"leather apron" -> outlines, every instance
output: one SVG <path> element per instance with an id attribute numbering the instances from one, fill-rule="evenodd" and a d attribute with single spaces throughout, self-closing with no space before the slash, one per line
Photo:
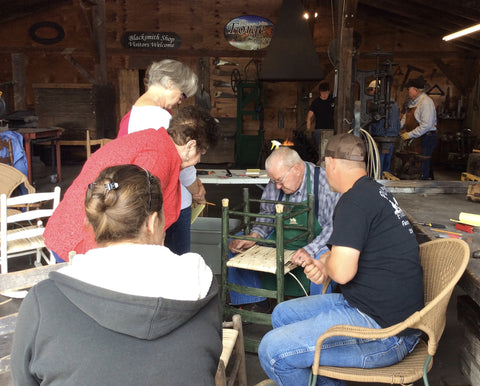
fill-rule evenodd
<path id="1" fill-rule="evenodd" d="M 305 294 L 299 284 L 289 273 L 285 278 L 285 295 L 292 296 L 304 296 Z M 308 293 L 310 288 L 310 281 L 306 278 L 302 267 L 298 267 L 291 271 L 291 273 L 296 276 Z M 308 220 L 308 213 L 302 213 L 290 219 L 285 220 L 285 225 L 296 224 L 304 226 L 307 226 Z M 264 288 L 272 290 L 276 288 L 276 276 L 272 274 L 262 274 L 262 284 Z M 307 245 L 307 239 L 303 238 L 286 245 L 284 249 L 291 250 L 297 250 Z M 284 229 L 284 240 L 291 239 L 303 231 L 290 229 Z M 318 236 L 321 232 L 322 228 L 318 221 L 317 215 L 315 212 L 314 229 L 314 237 Z M 307 172 L 306 180 L 307 186 L 307 195 L 311 193 L 310 167 L 306 164 Z M 275 230 L 270 235 L 267 239 L 275 239 Z M 281 201 L 283 197 L 283 192 L 281 191 L 277 200 Z M 289 201 L 290 195 L 286 195 L 285 201 Z M 288 211 L 288 206 L 285 206 L 284 211 Z M 306 199 L 303 203 L 307 203 Z"/>
<path id="2" fill-rule="evenodd" d="M 415 129 L 419 124 L 414 115 L 414 114 L 416 110 L 417 106 L 409 108 L 408 107 L 405 113 L 405 120 L 404 131 L 409 132 Z M 415 152 L 419 154 L 421 154 L 421 137 L 419 138 L 414 138 L 410 143 L 408 146 L 409 150 Z"/>

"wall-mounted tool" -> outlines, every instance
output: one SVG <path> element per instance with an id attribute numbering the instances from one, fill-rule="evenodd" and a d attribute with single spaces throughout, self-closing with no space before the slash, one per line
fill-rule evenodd
<path id="1" fill-rule="evenodd" d="M 411 65 L 407 65 L 407 70 L 405 74 L 404 79 L 400 88 L 400 89 L 402 92 L 409 78 L 411 72 L 415 71 L 419 72 L 423 74 L 425 72 L 424 70 L 417 67 Z"/>
<path id="2" fill-rule="evenodd" d="M 435 85 L 429 88 L 426 92 L 426 94 L 431 95 L 438 95 L 442 96 L 446 94 L 445 93 L 436 83 Z M 437 91 L 433 91 L 436 89 L 437 89 Z"/>
<path id="3" fill-rule="evenodd" d="M 224 60 L 217 58 L 216 57 L 213 61 L 213 64 L 217 66 L 231 65 L 236 66 L 239 64 L 235 63 Z"/>
<path id="4" fill-rule="evenodd" d="M 213 80 L 213 86 L 218 87 L 232 87 L 232 84 L 229 82 L 227 82 L 219 80 Z"/>
<path id="5" fill-rule="evenodd" d="M 236 95 L 227 93 L 220 91 L 216 91 L 215 93 L 215 97 L 218 98 L 236 98 Z"/>

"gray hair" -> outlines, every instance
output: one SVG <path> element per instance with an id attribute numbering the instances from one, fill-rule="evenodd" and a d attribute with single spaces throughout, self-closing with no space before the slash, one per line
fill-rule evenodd
<path id="1" fill-rule="evenodd" d="M 291 148 L 282 146 L 276 149 L 269 155 L 265 161 L 265 166 L 266 170 L 269 170 L 269 167 L 272 162 L 280 162 L 284 165 L 288 167 L 292 167 L 297 164 L 302 164 L 303 161 L 297 152 Z"/>
<path id="2" fill-rule="evenodd" d="M 147 86 L 156 85 L 160 85 L 166 89 L 172 85 L 184 93 L 189 97 L 194 95 L 196 93 L 198 86 L 198 78 L 191 68 L 178 61 L 170 59 L 166 59 L 159 62 L 153 62 L 148 69 L 148 77 Z"/>

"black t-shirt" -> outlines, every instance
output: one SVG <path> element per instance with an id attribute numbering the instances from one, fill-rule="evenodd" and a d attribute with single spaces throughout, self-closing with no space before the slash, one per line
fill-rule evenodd
<path id="1" fill-rule="evenodd" d="M 316 98 L 311 104 L 310 109 L 314 113 L 316 125 L 315 128 L 316 130 L 323 129 L 334 129 L 334 103 L 333 99 L 330 95 L 325 101 L 320 98 Z"/>
<path id="2" fill-rule="evenodd" d="M 361 177 L 352 188 L 340 197 L 333 215 L 333 232 L 327 245 L 343 246 L 353 248 L 360 251 L 357 273 L 351 281 L 341 286 L 341 291 L 349 304 L 370 316 L 383 328 L 388 327 L 402 321 L 424 306 L 423 273 L 419 256 L 418 244 L 412 228 L 404 213 L 391 193 L 384 187 L 368 177 Z"/>

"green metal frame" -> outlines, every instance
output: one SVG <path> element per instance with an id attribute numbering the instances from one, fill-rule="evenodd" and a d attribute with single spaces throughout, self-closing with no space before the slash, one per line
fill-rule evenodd
<path id="1" fill-rule="evenodd" d="M 225 319 L 239 313 L 243 321 L 271 326 L 271 318 L 269 314 L 260 313 L 239 309 L 227 304 L 227 295 L 229 290 L 245 294 L 276 299 L 278 303 L 284 301 L 284 283 L 285 275 L 283 275 L 285 246 L 301 238 L 307 237 L 307 244 L 314 239 L 314 210 L 315 206 L 313 194 L 309 194 L 307 203 L 297 203 L 249 198 L 248 188 L 243 188 L 243 211 L 232 210 L 226 205 L 222 205 L 222 214 L 221 269 L 222 281 L 221 300 Z M 228 245 L 231 239 L 251 240 L 258 242 L 258 238 L 249 237 L 251 226 L 257 224 L 266 224 L 273 227 L 272 225 L 258 220 L 263 218 L 275 220 L 274 225 L 276 233 L 275 240 L 262 239 L 262 245 L 276 247 L 276 257 L 277 273 L 276 277 L 277 289 L 271 290 L 242 286 L 228 282 L 228 271 L 227 267 L 228 255 Z M 273 215 L 262 215 L 250 212 L 250 206 L 252 202 L 261 203 L 281 204 L 293 208 L 289 214 L 277 213 Z M 307 226 L 295 225 L 285 225 L 284 221 L 302 213 L 307 213 Z M 251 352 L 257 352 L 259 340 L 245 336 L 245 350 Z M 241 229 L 237 228 L 230 232 L 229 227 L 230 216 L 237 217 L 242 220 Z M 296 229 L 302 231 L 299 235 L 287 240 L 284 239 L 284 229 Z M 235 235 L 242 229 L 245 235 Z"/>
<path id="2" fill-rule="evenodd" d="M 260 164 L 261 153 L 263 145 L 264 136 L 264 132 L 261 121 L 261 114 L 264 114 L 259 110 L 260 102 L 260 84 L 255 82 L 239 82 L 237 88 L 237 121 L 236 144 L 235 167 L 242 169 L 251 167 L 258 168 Z M 255 120 L 260 120 L 260 127 L 257 135 L 249 135 L 243 134 L 243 125 L 245 116 L 251 116 Z M 253 109 L 251 107 L 253 103 Z"/>

